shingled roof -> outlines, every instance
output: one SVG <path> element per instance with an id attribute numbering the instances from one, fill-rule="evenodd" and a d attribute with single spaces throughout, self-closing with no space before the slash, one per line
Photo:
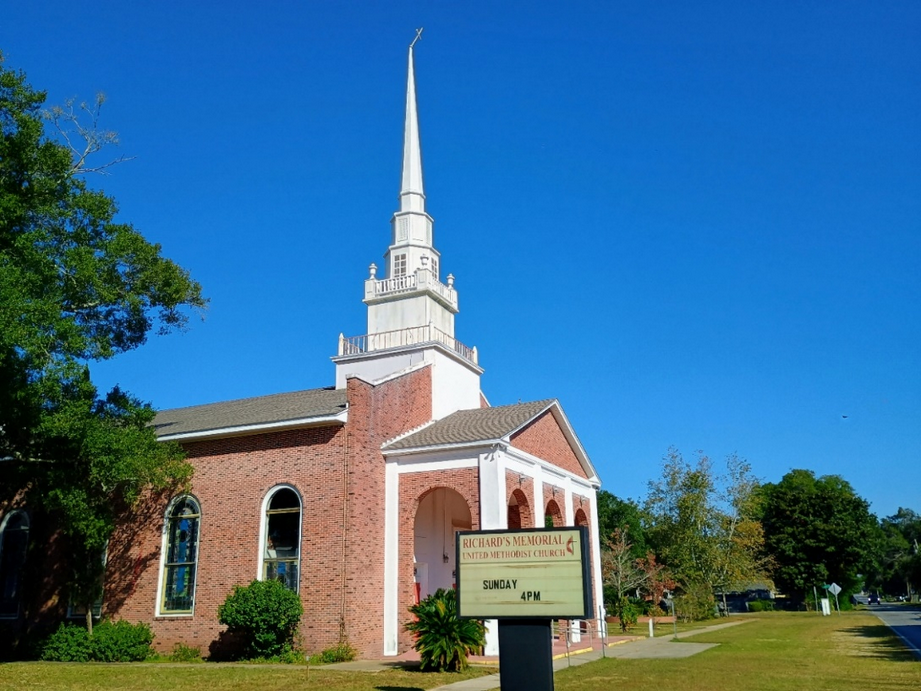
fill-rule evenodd
<path id="1" fill-rule="evenodd" d="M 272 395 L 159 411 L 153 421 L 158 437 L 166 439 L 181 435 L 193 436 L 199 433 L 205 435 L 263 426 L 281 427 L 288 423 L 308 422 L 313 418 L 323 418 L 335 416 L 346 410 L 346 391 L 329 388 L 323 388 Z"/>
<path id="2" fill-rule="evenodd" d="M 516 431 L 552 405 L 556 399 L 548 399 L 539 401 L 509 405 L 458 411 L 416 432 L 383 445 L 384 450 L 399 450 L 426 447 L 471 443 L 501 439 Z"/>

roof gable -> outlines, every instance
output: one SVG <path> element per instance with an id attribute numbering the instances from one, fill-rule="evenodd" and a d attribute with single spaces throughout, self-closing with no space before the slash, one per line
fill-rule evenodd
<path id="1" fill-rule="evenodd" d="M 382 447 L 383 453 L 423 451 L 503 442 L 534 456 L 545 460 L 580 477 L 596 481 L 597 474 L 556 399 L 546 399 L 541 401 L 459 411 L 387 442 Z M 549 444 L 546 448 L 540 445 L 542 440 Z"/>
<path id="2" fill-rule="evenodd" d="M 457 411 L 416 431 L 387 443 L 382 447 L 386 450 L 401 450 L 435 446 L 458 445 L 503 439 L 533 418 L 553 403 L 552 399 L 528 403 Z"/>
<path id="3" fill-rule="evenodd" d="M 548 461 L 561 468 L 581 477 L 588 479 L 588 475 L 565 432 L 564 428 L 556 418 L 551 410 L 544 412 L 509 437 L 511 446 Z"/>

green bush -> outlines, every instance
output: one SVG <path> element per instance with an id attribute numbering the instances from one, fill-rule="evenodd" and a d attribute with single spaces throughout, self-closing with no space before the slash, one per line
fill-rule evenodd
<path id="1" fill-rule="evenodd" d="M 435 593 L 408 609 L 417 619 L 404 625 L 405 629 L 413 634 L 415 638 L 414 648 L 418 651 L 421 657 L 421 669 L 432 667 L 440 672 L 448 670 L 461 671 L 467 667 L 467 656 L 476 652 L 485 644 L 485 628 L 481 622 L 467 619 L 462 620 L 457 617 L 456 591 L 452 590 L 438 589 Z"/>
<path id="2" fill-rule="evenodd" d="M 748 611 L 751 612 L 755 612 L 774 611 L 774 602 L 768 599 L 766 600 L 754 600 L 747 603 Z"/>
<path id="3" fill-rule="evenodd" d="M 357 655 L 357 651 L 346 641 L 342 641 L 337 646 L 322 651 L 319 656 L 319 661 L 324 664 L 329 664 L 354 660 Z"/>
<path id="4" fill-rule="evenodd" d="M 92 660 L 92 645 L 87 630 L 81 626 L 63 622 L 56 631 L 50 635 L 43 645 L 40 658 L 46 661 L 73 662 L 86 662 Z"/>
<path id="5" fill-rule="evenodd" d="M 682 621 L 696 621 L 710 619 L 715 617 L 716 603 L 711 588 L 705 584 L 690 584 L 685 587 L 683 592 L 675 598 L 675 604 L 676 616 Z"/>
<path id="6" fill-rule="evenodd" d="M 612 614 L 618 618 L 620 627 L 622 632 L 626 633 L 637 623 L 640 612 L 640 607 L 628 598 L 624 597 L 614 603 Z"/>
<path id="7" fill-rule="evenodd" d="M 169 657 L 170 662 L 198 662 L 202 661 L 201 648 L 188 646 L 181 643 L 176 643 Z"/>
<path id="8" fill-rule="evenodd" d="M 122 662 L 143 661 L 151 655 L 151 644 L 154 636 L 148 625 L 143 623 L 131 624 L 126 621 L 111 622 L 106 620 L 94 627 L 92 636 L 80 625 L 64 623 L 45 641 L 40 658 L 47 661 L 96 662 Z"/>
<path id="9" fill-rule="evenodd" d="M 143 661 L 151 655 L 151 644 L 153 640 L 153 634 L 149 626 L 144 623 L 131 624 L 123 620 L 115 622 L 105 621 L 94 627 L 93 633 L 90 638 L 92 646 L 92 660 L 99 662 L 124 662 Z"/>
<path id="10" fill-rule="evenodd" d="M 255 580 L 247 586 L 237 586 L 218 609 L 219 622 L 228 627 L 228 632 L 241 638 L 245 647 L 244 654 L 248 658 L 270 657 L 283 655 L 293 650 L 293 640 L 304 609 L 297 594 L 289 590 L 278 580 L 261 581 Z"/>

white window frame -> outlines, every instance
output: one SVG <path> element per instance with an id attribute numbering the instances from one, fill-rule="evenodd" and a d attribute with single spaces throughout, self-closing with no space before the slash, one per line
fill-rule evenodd
<path id="1" fill-rule="evenodd" d="M 201 539 L 202 515 L 201 502 L 197 497 L 191 494 L 183 494 L 175 497 L 169 502 L 163 517 L 161 532 L 161 547 L 155 610 L 155 617 L 190 617 L 194 615 L 196 597 L 198 588 L 197 584 L 201 559 L 200 553 Z M 195 502 L 199 510 L 198 519 L 199 524 L 196 546 L 195 572 L 193 582 L 192 602 L 190 610 L 164 610 L 164 594 L 167 574 L 166 570 L 169 547 L 168 543 L 169 537 L 169 521 L 173 510 L 177 503 L 188 498 Z"/>
<path id="2" fill-rule="evenodd" d="M 393 256 L 392 276 L 390 277 L 394 278 L 407 275 L 407 253 L 398 253 Z"/>
<path id="3" fill-rule="evenodd" d="M 26 550 L 21 564 L 19 564 L 20 571 L 19 576 L 19 586 L 16 603 L 16 612 L 13 614 L 0 614 L 0 620 L 13 620 L 18 619 L 21 613 L 22 603 L 23 570 L 28 559 L 29 533 L 31 533 L 31 520 L 28 512 L 23 509 L 15 509 L 6 514 L 0 524 L 0 561 L 3 556 L 2 552 L 8 525 L 10 521 L 13 517 L 21 514 L 25 518 L 27 538 L 26 539 Z"/>
<path id="4" fill-rule="evenodd" d="M 297 581 L 297 587 L 294 592 L 299 593 L 301 579 L 302 577 L 303 545 L 304 504 L 302 494 L 293 484 L 283 483 L 274 486 L 268 491 L 263 499 L 260 512 L 258 554 L 256 580 L 264 580 L 265 559 L 268 522 L 268 510 L 274 496 L 282 489 L 288 489 L 293 491 L 297 498 L 299 506 L 298 536 L 297 541 L 298 546 L 297 565 L 298 572 Z"/>

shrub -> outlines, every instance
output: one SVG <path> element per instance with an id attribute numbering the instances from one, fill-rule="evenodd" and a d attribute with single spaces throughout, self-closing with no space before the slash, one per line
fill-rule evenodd
<path id="1" fill-rule="evenodd" d="M 640 611 L 639 607 L 627 597 L 624 597 L 614 603 L 613 613 L 619 620 L 619 624 L 622 632 L 626 633 L 634 626 L 636 625 Z"/>
<path id="2" fill-rule="evenodd" d="M 96 662 L 122 662 L 143 661 L 151 655 L 151 644 L 154 636 L 148 625 L 143 623 L 131 624 L 126 621 L 111 622 L 103 621 L 95 627 L 91 636 L 86 629 L 79 625 L 64 623 L 45 641 L 40 658 L 47 661 Z"/>
<path id="3" fill-rule="evenodd" d="M 475 652 L 485 644 L 485 628 L 481 622 L 467 619 L 462 620 L 457 617 L 456 591 L 452 590 L 438 589 L 435 593 L 408 609 L 417 619 L 404 625 L 405 629 L 414 634 L 415 640 L 414 647 L 421 655 L 421 669 L 432 667 L 440 672 L 448 670 L 461 671 L 467 667 L 467 655 Z"/>
<path id="4" fill-rule="evenodd" d="M 170 662 L 198 662 L 202 661 L 201 648 L 188 646 L 181 643 L 176 643 L 169 657 Z"/>
<path id="5" fill-rule="evenodd" d="M 768 599 L 766 600 L 754 600 L 747 603 L 748 612 L 755 612 L 774 611 L 774 602 Z"/>
<path id="6" fill-rule="evenodd" d="M 255 580 L 247 586 L 237 586 L 218 609 L 219 622 L 227 626 L 230 633 L 240 637 L 245 647 L 244 656 L 251 658 L 281 656 L 292 650 L 294 637 L 303 611 L 301 601 L 297 594 L 289 590 L 278 580 L 261 581 Z"/>
<path id="7" fill-rule="evenodd" d="M 85 628 L 74 624 L 62 623 L 56 631 L 50 635 L 43 645 L 40 657 L 46 661 L 75 662 L 86 662 L 91 659 L 92 647 L 89 635 Z"/>
<path id="8" fill-rule="evenodd" d="M 319 661 L 324 664 L 329 664 L 354 660 L 357 655 L 357 651 L 346 641 L 341 641 L 337 646 L 322 651 L 319 656 Z"/>
<path id="9" fill-rule="evenodd" d="M 151 655 L 151 644 L 153 640 L 153 634 L 149 626 L 144 623 L 131 624 L 123 620 L 115 622 L 105 621 L 96 626 L 90 639 L 92 646 L 92 660 L 99 662 L 124 662 L 143 661 Z"/>
<path id="10" fill-rule="evenodd" d="M 690 584 L 685 588 L 683 593 L 675 598 L 675 604 L 676 616 L 683 621 L 696 621 L 714 618 L 715 612 L 715 600 L 711 588 L 705 584 Z"/>

